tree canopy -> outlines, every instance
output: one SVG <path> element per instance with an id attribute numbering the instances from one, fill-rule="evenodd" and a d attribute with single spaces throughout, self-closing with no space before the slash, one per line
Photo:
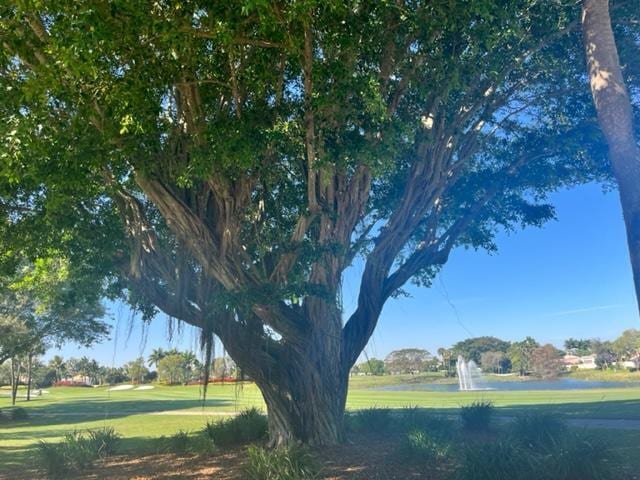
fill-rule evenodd
<path id="1" fill-rule="evenodd" d="M 428 362 L 433 358 L 429 352 L 425 350 L 416 348 L 407 348 L 405 349 L 397 350 L 393 351 L 386 356 L 384 360 L 384 369 L 389 373 L 395 374 L 402 373 L 414 373 L 422 371 L 426 368 Z"/>
<path id="2" fill-rule="evenodd" d="M 511 343 L 491 336 L 484 336 L 466 339 L 455 344 L 451 348 L 453 356 L 461 355 L 467 361 L 473 360 L 476 364 L 481 365 L 482 361 L 481 360 L 482 354 L 486 352 L 501 352 L 506 353 Z"/>
<path id="3" fill-rule="evenodd" d="M 63 259 L 48 258 L 38 260 L 33 263 L 21 263 L 0 278 L 0 363 L 12 357 L 23 355 L 35 348 L 39 349 L 44 344 L 61 345 L 62 342 L 75 342 L 86 346 L 104 337 L 108 332 L 108 326 L 100 319 L 104 314 L 100 296 L 85 291 L 81 277 L 75 276 L 70 272 L 68 263 Z"/>
<path id="4" fill-rule="evenodd" d="M 0 99 L 0 242 L 11 248 L 18 244 L 33 255 L 53 245 L 98 280 L 104 295 L 121 296 L 151 319 L 158 310 L 202 329 L 209 365 L 214 334 L 220 337 L 231 357 L 258 383 L 269 409 L 272 442 L 331 442 L 341 437 L 347 374 L 372 335 L 385 302 L 409 281 L 427 286 L 455 247 L 495 249 L 492 237 L 499 230 L 541 225 L 555 215 L 546 195 L 559 188 L 608 177 L 605 152 L 584 81 L 583 57 L 577 35 L 580 7 L 571 1 L 487 0 L 394 2 L 236 1 L 211 4 L 192 0 L 175 3 L 128 1 L 113 2 L 56 0 L 15 3 L 1 8 Z M 356 310 L 342 319 L 340 286 L 343 272 L 359 257 L 364 264 Z"/>

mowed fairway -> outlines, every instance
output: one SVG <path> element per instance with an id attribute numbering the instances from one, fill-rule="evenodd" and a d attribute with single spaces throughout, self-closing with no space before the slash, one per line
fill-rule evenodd
<path id="1" fill-rule="evenodd" d="M 202 403 L 200 386 L 157 386 L 149 390 L 110 391 L 106 388 L 51 388 L 48 393 L 29 402 L 20 399 L 19 406 L 27 408 L 31 418 L 25 421 L 0 423 L 0 475 L 30 462 L 32 449 L 42 440 L 52 442 L 59 441 L 66 432 L 106 426 L 112 426 L 124 437 L 123 446 L 129 452 L 144 452 L 156 447 L 152 440 L 163 435 L 170 435 L 181 429 L 193 431 L 201 428 L 209 420 L 214 420 L 252 406 L 264 408 L 261 394 L 252 383 L 241 384 L 213 385 L 209 387 L 206 401 Z M 640 420 L 640 388 L 617 388 L 590 390 L 441 392 L 417 391 L 377 391 L 361 387 L 359 379 L 355 379 L 351 387 L 347 404 L 349 410 L 376 407 L 400 408 L 410 406 L 431 408 L 440 413 L 455 413 L 459 407 L 475 400 L 491 400 L 498 408 L 497 415 L 513 415 L 533 409 L 543 409 L 571 418 L 622 419 Z M 10 405 L 8 398 L 1 397 L 0 410 Z M 640 438 L 640 432 L 627 432 L 633 435 Z"/>

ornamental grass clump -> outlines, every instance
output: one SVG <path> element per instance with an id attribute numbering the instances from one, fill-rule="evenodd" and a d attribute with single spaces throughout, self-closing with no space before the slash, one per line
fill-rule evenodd
<path id="1" fill-rule="evenodd" d="M 581 432 L 568 432 L 557 440 L 553 441 L 544 460 L 541 478 L 548 480 L 581 480 L 585 479 L 596 480 L 606 480 L 619 478 L 613 470 L 612 465 L 615 455 L 606 441 L 595 435 Z"/>
<path id="2" fill-rule="evenodd" d="M 549 413 L 534 413 L 536 412 L 516 417 L 511 426 L 513 437 L 526 446 L 536 449 L 546 449 L 553 448 L 566 433 L 567 429 L 566 423 L 556 416 Z"/>
<path id="3" fill-rule="evenodd" d="M 37 447 L 35 460 L 38 468 L 46 473 L 47 477 L 52 480 L 57 480 L 66 478 L 70 471 L 70 467 L 67 463 L 64 453 L 64 447 L 60 444 L 53 444 L 42 441 L 40 441 Z"/>
<path id="4" fill-rule="evenodd" d="M 87 433 L 92 444 L 92 448 L 96 453 L 98 457 L 104 459 L 114 454 L 120 441 L 121 437 L 115 430 L 113 427 L 106 427 L 96 430 L 91 430 Z"/>
<path id="5" fill-rule="evenodd" d="M 541 448 L 524 443 L 514 436 L 508 436 L 497 441 L 486 443 L 471 442 L 464 450 L 457 476 L 459 480 L 611 480 L 619 477 L 612 467 L 615 456 L 605 441 L 597 437 L 567 430 L 557 438 L 551 439 Z"/>
<path id="6" fill-rule="evenodd" d="M 424 431 L 418 430 L 412 430 L 406 434 L 400 447 L 399 451 L 400 455 L 413 462 L 429 464 L 439 463 L 445 461 L 449 456 L 451 445 L 446 441 L 441 438 L 435 437 Z"/>
<path id="7" fill-rule="evenodd" d="M 360 410 L 348 415 L 345 419 L 349 430 L 362 433 L 377 433 L 389 431 L 393 427 L 394 419 L 397 426 L 399 419 L 392 418 L 392 413 L 390 409 L 386 408 L 381 408 L 374 407 Z"/>
<path id="8" fill-rule="evenodd" d="M 47 474 L 47 478 L 56 479 L 65 479 L 83 471 L 92 465 L 96 459 L 103 459 L 115 453 L 120 436 L 113 428 L 108 427 L 98 430 L 90 430 L 85 433 L 78 431 L 66 433 L 62 442 L 55 444 L 42 441 L 38 444 L 36 459 L 36 466 Z"/>
<path id="9" fill-rule="evenodd" d="M 461 464 L 457 478 L 461 480 L 533 480 L 540 479 L 539 471 L 542 464 L 539 456 L 509 439 L 505 439 L 494 442 L 478 444 L 474 443 L 466 446 L 464 450 Z"/>
<path id="10" fill-rule="evenodd" d="M 440 439 L 450 439 L 455 436 L 457 430 L 454 421 L 439 415 L 435 415 L 428 410 L 416 407 L 407 407 L 402 410 L 399 420 L 400 427 L 403 432 L 422 431 L 433 437 Z"/>
<path id="11" fill-rule="evenodd" d="M 320 471 L 312 456 L 306 450 L 296 447 L 285 449 L 275 449 L 271 450 L 257 446 L 249 446 L 247 450 L 248 461 L 245 470 L 247 480 L 312 480 L 317 479 Z"/>
<path id="12" fill-rule="evenodd" d="M 461 407 L 460 416 L 462 423 L 464 429 L 468 431 L 485 432 L 489 430 L 494 409 L 492 402 L 488 401 L 474 401 L 472 404 Z"/>
<path id="13" fill-rule="evenodd" d="M 202 431 L 216 446 L 225 447 L 245 444 L 261 440 L 266 437 L 268 430 L 268 425 L 267 418 L 257 408 L 252 408 L 243 411 L 235 417 L 225 419 L 215 422 L 208 422 Z"/>

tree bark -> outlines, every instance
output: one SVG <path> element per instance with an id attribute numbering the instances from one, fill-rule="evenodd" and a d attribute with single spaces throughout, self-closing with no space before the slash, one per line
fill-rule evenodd
<path id="1" fill-rule="evenodd" d="M 17 394 L 21 367 L 20 363 L 15 357 L 11 359 L 11 393 L 12 405 L 15 406 L 16 404 Z"/>
<path id="2" fill-rule="evenodd" d="M 582 11 L 582 28 L 591 90 L 600 125 L 609 146 L 609 156 L 615 178 L 618 184 L 625 225 L 637 300 L 640 310 L 640 150 L 636 142 L 633 123 L 633 113 L 630 98 L 623 78 L 610 18 L 608 0 L 584 0 Z"/>
<path id="3" fill-rule="evenodd" d="M 338 307 L 317 298 L 308 298 L 303 320 L 312 326 L 306 337 L 305 343 L 278 342 L 258 337 L 249 338 L 232 330 L 225 330 L 219 322 L 217 333 L 229 354 L 255 382 L 263 395 L 267 408 L 269 427 L 270 445 L 276 447 L 300 444 L 313 445 L 334 445 L 343 441 L 344 437 L 343 419 L 346 401 L 350 365 L 345 364 L 342 353 L 341 316 Z"/>
<path id="4" fill-rule="evenodd" d="M 332 445 L 342 442 L 344 438 L 344 429 L 343 420 L 347 390 L 347 375 L 341 375 L 331 378 L 305 362 L 304 366 L 299 363 L 292 372 L 287 372 L 285 382 L 271 382 L 259 381 L 258 385 L 262 392 L 267 406 L 270 442 L 271 446 L 278 447 L 301 443 L 308 445 Z"/>
<path id="5" fill-rule="evenodd" d="M 30 402 L 31 396 L 32 372 L 33 354 L 29 354 L 28 356 L 27 375 L 27 391 L 26 400 Z"/>

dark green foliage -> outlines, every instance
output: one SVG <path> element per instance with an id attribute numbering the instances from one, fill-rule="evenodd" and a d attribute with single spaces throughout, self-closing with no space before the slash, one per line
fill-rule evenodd
<path id="1" fill-rule="evenodd" d="M 93 461 L 98 457 L 98 452 L 94 449 L 95 445 L 91 439 L 78 431 L 75 431 L 65 434 L 62 444 L 64 458 L 70 469 L 74 471 L 81 471 L 90 466 Z"/>
<path id="2" fill-rule="evenodd" d="M 209 456 L 215 452 L 215 447 L 209 438 L 203 432 L 191 433 L 187 431 L 180 430 L 174 434 L 169 436 L 161 436 L 158 440 L 158 451 L 161 453 L 172 453 L 178 455 L 195 454 L 204 457 Z"/>
<path id="3" fill-rule="evenodd" d="M 411 348 L 410 348 L 393 351 L 384 359 L 384 366 L 386 371 L 392 374 L 410 373 L 424 371 L 429 361 L 433 358 L 429 352 L 423 349 Z"/>
<path id="4" fill-rule="evenodd" d="M 41 441 L 38 446 L 36 461 L 39 468 L 47 472 L 48 477 L 53 479 L 70 478 L 70 473 L 78 473 L 89 467 L 98 458 L 105 458 L 115 453 L 120 436 L 112 427 L 106 427 L 98 430 L 89 430 L 85 434 L 79 431 L 75 431 L 65 434 L 63 441 L 57 444 L 52 444 Z"/>
<path id="5" fill-rule="evenodd" d="M 40 469 L 46 472 L 48 479 L 55 480 L 67 478 L 69 471 L 69 467 L 67 464 L 64 453 L 64 448 L 62 444 L 51 444 L 40 440 L 36 453 L 36 463 Z"/>
<path id="6" fill-rule="evenodd" d="M 29 418 L 29 414 L 27 410 L 23 408 L 19 407 L 15 408 L 14 408 L 10 411 L 11 419 L 14 421 L 19 421 L 26 420 Z"/>
<path id="7" fill-rule="evenodd" d="M 526 446 L 536 449 L 545 449 L 553 446 L 566 432 L 566 424 L 559 418 L 553 414 L 545 413 L 532 413 L 527 415 L 517 417 L 514 421 L 512 427 L 513 434 L 515 438 Z"/>
<path id="8" fill-rule="evenodd" d="M 189 431 L 179 430 L 171 436 L 161 436 L 158 441 L 159 443 L 159 451 L 163 453 L 173 453 L 178 455 L 190 453 L 191 447 Z"/>
<path id="9" fill-rule="evenodd" d="M 607 443 L 596 436 L 580 433 L 570 432 L 559 439 L 550 446 L 549 454 L 544 461 L 545 478 L 549 480 L 581 480 L 585 479 L 596 480 L 603 480 L 617 478 L 612 471 L 611 464 L 613 453 Z"/>
<path id="10" fill-rule="evenodd" d="M 247 450 L 248 462 L 245 468 L 246 478 L 250 480 L 309 480 L 317 478 L 319 473 L 319 469 L 314 460 L 306 450 L 298 448 L 280 449 L 269 450 L 258 446 L 250 446 Z"/>
<path id="11" fill-rule="evenodd" d="M 370 408 L 359 410 L 346 416 L 345 419 L 347 429 L 355 432 L 378 433 L 382 433 L 386 432 L 391 428 L 394 421 L 391 410 L 387 408 L 379 408 L 374 407 Z"/>
<path id="12" fill-rule="evenodd" d="M 485 431 L 489 430 L 492 416 L 494 409 L 492 402 L 488 401 L 474 401 L 472 404 L 461 407 L 460 415 L 462 423 L 464 429 L 471 431 Z"/>
<path id="13" fill-rule="evenodd" d="M 448 457 L 451 446 L 448 442 L 426 432 L 421 430 L 412 430 L 406 434 L 400 447 L 400 451 L 401 455 L 415 462 L 430 464 L 445 461 Z"/>
<path id="14" fill-rule="evenodd" d="M 208 422 L 204 429 L 205 435 L 212 441 L 214 445 L 224 447 L 249 443 L 262 439 L 266 436 L 268 429 L 267 418 L 257 408 L 253 408 L 242 411 L 237 417 L 225 419 L 215 422 Z"/>
<path id="15" fill-rule="evenodd" d="M 470 338 L 456 343 L 452 348 L 453 354 L 456 358 L 459 354 L 467 361 L 473 360 L 476 364 L 480 365 L 482 353 L 491 352 L 499 352 L 506 353 L 509 348 L 510 343 L 494 337 L 488 336 L 484 336 L 482 337 Z"/>
<path id="16" fill-rule="evenodd" d="M 615 478 L 611 468 L 612 452 L 604 441 L 592 436 L 567 432 L 551 442 L 547 451 L 537 450 L 523 444 L 522 439 L 515 437 L 488 443 L 472 443 L 465 448 L 461 466 L 458 472 L 458 478 L 462 480 L 603 480 Z"/>
<path id="17" fill-rule="evenodd" d="M 417 407 L 408 407 L 402 410 L 401 415 L 399 419 L 399 423 L 402 429 L 407 432 L 414 430 L 419 430 L 424 432 L 433 437 L 440 439 L 449 439 L 455 435 L 456 429 L 453 420 L 441 416 L 435 415 L 427 410 Z"/>
<path id="18" fill-rule="evenodd" d="M 96 430 L 92 430 L 87 433 L 92 444 L 92 448 L 96 453 L 99 458 L 105 458 L 114 454 L 121 437 L 115 430 L 113 427 L 106 427 Z"/>
<path id="19" fill-rule="evenodd" d="M 470 445 L 465 448 L 462 464 L 457 477 L 462 480 L 532 480 L 541 477 L 536 475 L 540 466 L 540 459 L 528 450 L 521 447 L 508 439 L 503 441 Z"/>

